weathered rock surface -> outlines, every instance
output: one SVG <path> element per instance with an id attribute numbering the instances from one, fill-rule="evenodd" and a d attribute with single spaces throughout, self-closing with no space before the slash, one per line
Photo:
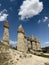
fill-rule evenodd
<path id="1" fill-rule="evenodd" d="M 33 55 L 29 53 L 27 54 L 28 53 L 23 53 L 13 49 L 10 47 L 4 44 L 0 44 L 0 65 L 45 65 L 45 63 L 49 63 L 49 59 L 47 58 L 40 57 Z"/>

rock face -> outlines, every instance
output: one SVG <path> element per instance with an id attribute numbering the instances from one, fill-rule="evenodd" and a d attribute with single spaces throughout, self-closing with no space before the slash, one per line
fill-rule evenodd
<path id="1" fill-rule="evenodd" d="M 29 53 L 29 54 L 17 51 L 18 50 L 13 49 L 7 45 L 6 45 L 2 43 L 0 43 L 0 65 L 49 65 L 49 59 L 47 58 L 45 58 L 37 56 L 34 55 Z M 40 60 L 39 61 L 39 59 L 40 59 Z"/>
<path id="2" fill-rule="evenodd" d="M 35 51 L 37 51 L 41 50 L 40 43 L 40 41 L 36 38 L 32 36 L 31 37 L 27 37 L 28 45 L 28 47 L 31 47 L 29 48 Z"/>
<path id="3" fill-rule="evenodd" d="M 4 29 L 3 40 L 4 45 L 5 44 L 9 44 L 9 26 L 8 22 L 4 22 Z"/>
<path id="4" fill-rule="evenodd" d="M 38 38 L 34 38 L 34 40 L 32 40 L 32 46 L 33 50 L 37 50 L 37 51 L 41 50 L 40 42 Z"/>
<path id="5" fill-rule="evenodd" d="M 39 39 L 32 36 L 28 37 L 26 36 L 23 28 L 21 24 L 18 28 L 18 39 L 17 50 L 21 51 L 26 52 L 26 51 L 31 49 L 35 51 L 41 51 L 40 43 Z"/>
<path id="6" fill-rule="evenodd" d="M 18 39 L 17 50 L 24 52 L 27 52 L 27 41 L 25 37 L 25 33 L 21 24 L 18 28 Z"/>
<path id="7" fill-rule="evenodd" d="M 0 65 L 9 65 L 9 63 L 8 63 L 11 57 L 10 53 L 9 52 L 10 47 L 7 46 L 2 43 L 0 43 Z"/>

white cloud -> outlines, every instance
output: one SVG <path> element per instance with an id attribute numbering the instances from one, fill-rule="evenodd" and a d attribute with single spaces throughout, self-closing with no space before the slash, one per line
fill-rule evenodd
<path id="1" fill-rule="evenodd" d="M 48 18 L 46 15 L 43 20 L 43 22 L 45 22 L 49 19 Z"/>
<path id="2" fill-rule="evenodd" d="M 48 22 L 48 26 L 49 28 L 49 24 Z"/>
<path id="3" fill-rule="evenodd" d="M 8 14 L 6 12 L 8 11 L 5 9 L 1 11 L 0 14 L 0 21 L 4 21 L 7 20 Z"/>
<path id="4" fill-rule="evenodd" d="M 38 22 L 38 24 L 44 22 L 44 23 L 48 21 L 49 19 L 46 15 L 43 19 L 39 19 Z M 49 28 L 49 23 L 48 26 Z"/>
<path id="5" fill-rule="evenodd" d="M 1 6 L 2 6 L 1 2 L 0 5 Z"/>
<path id="6" fill-rule="evenodd" d="M 49 41 L 47 41 L 46 43 L 45 41 L 45 46 L 49 46 Z"/>
<path id="7" fill-rule="evenodd" d="M 14 41 L 10 40 L 10 44 L 12 47 L 16 47 L 17 41 Z"/>
<path id="8" fill-rule="evenodd" d="M 26 0 L 24 2 L 23 0 L 23 4 L 20 6 L 20 9 L 18 15 L 21 16 L 21 20 L 22 20 L 33 17 L 34 16 L 39 14 L 43 9 L 43 3 L 38 0 Z"/>
<path id="9" fill-rule="evenodd" d="M 49 45 L 49 41 L 46 41 L 45 44 L 42 44 L 42 47 L 48 47 Z"/>
<path id="10" fill-rule="evenodd" d="M 41 20 L 38 20 L 38 24 L 42 23 L 41 22 Z"/>
<path id="11" fill-rule="evenodd" d="M 45 44 L 49 44 L 49 42 L 45 42 Z"/>

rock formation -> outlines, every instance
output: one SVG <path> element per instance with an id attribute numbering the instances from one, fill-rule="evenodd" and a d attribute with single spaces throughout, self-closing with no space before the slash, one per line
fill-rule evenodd
<path id="1" fill-rule="evenodd" d="M 4 29 L 3 40 L 4 45 L 5 44 L 9 44 L 9 25 L 7 21 L 5 22 L 4 23 Z"/>
<path id="2" fill-rule="evenodd" d="M 29 48 L 35 51 L 41 51 L 40 43 L 39 39 L 34 37 L 35 36 L 30 36 L 32 37 L 27 37 L 28 44 L 28 48 Z"/>
<path id="3" fill-rule="evenodd" d="M 26 53 L 20 52 L 10 47 L 9 46 L 2 43 L 0 43 L 0 65 L 49 65 L 49 58 L 41 57 L 35 55 L 28 53 L 30 54 Z"/>
<path id="4" fill-rule="evenodd" d="M 24 52 L 27 52 L 27 41 L 25 37 L 25 33 L 23 28 L 21 24 L 18 28 L 18 39 L 17 50 Z"/>
<path id="5" fill-rule="evenodd" d="M 37 51 L 41 50 L 40 43 L 39 39 L 34 37 L 34 36 L 27 37 L 21 24 L 18 28 L 18 32 L 17 30 L 18 34 L 18 38 L 17 42 L 18 40 L 17 45 L 17 50 L 24 52 L 26 52 L 31 49 L 32 50 Z M 8 45 L 9 43 L 9 25 L 7 21 L 5 22 L 4 23 L 4 32 L 3 39 L 3 43 Z"/>
<path id="6" fill-rule="evenodd" d="M 39 39 L 32 36 L 28 37 L 25 34 L 24 30 L 21 24 L 21 25 L 18 27 L 18 44 L 17 44 L 17 50 L 16 50 L 8 45 L 6 44 L 9 44 L 9 25 L 8 22 L 6 22 L 4 23 L 4 36 L 3 36 L 3 43 L 0 42 L 0 65 L 30 65 L 31 64 L 31 65 L 49 65 L 49 59 L 48 58 L 44 58 L 44 55 L 43 58 L 42 57 L 39 57 L 35 55 L 32 55 L 36 53 L 36 54 L 41 54 L 41 52 L 36 52 L 37 50 L 41 50 L 40 43 Z M 33 54 L 31 54 L 30 53 L 28 54 L 28 53 L 26 53 L 29 50 L 30 51 L 31 48 L 31 51 L 33 51 Z M 21 53 L 20 51 L 22 51 Z M 17 51 L 17 50 L 19 50 Z M 39 60 L 39 59 L 41 59 Z M 33 50 L 34 50 L 34 51 Z M 25 52 L 25 53 L 24 53 Z M 48 57 L 49 57 L 49 56 Z"/>
<path id="7" fill-rule="evenodd" d="M 37 48 L 35 49 L 40 51 L 41 49 L 40 42 L 38 38 L 35 38 L 36 47 Z"/>
<path id="8" fill-rule="evenodd" d="M 28 48 L 29 52 L 31 48 L 33 50 L 36 51 L 41 51 L 40 42 L 38 38 L 36 38 L 33 36 L 28 37 L 26 36 L 23 28 L 21 24 L 18 28 L 18 39 L 17 50 L 25 52 L 24 51 L 26 52 Z"/>

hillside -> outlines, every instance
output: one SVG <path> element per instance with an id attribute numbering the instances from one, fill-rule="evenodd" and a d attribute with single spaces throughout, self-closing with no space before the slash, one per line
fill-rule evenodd
<path id="1" fill-rule="evenodd" d="M 5 46 L 2 42 L 2 44 L 0 44 L 0 65 L 47 65 L 45 64 L 49 65 L 49 59 L 47 58 L 45 58 L 33 55 L 29 53 L 27 54 L 28 53 L 23 53 L 13 49 L 10 47 L 6 45 Z"/>

